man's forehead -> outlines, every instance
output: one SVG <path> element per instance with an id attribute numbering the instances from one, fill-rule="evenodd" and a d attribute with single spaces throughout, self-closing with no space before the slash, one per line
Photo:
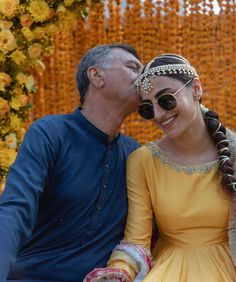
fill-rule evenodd
<path id="1" fill-rule="evenodd" d="M 133 54 L 129 52 L 124 49 L 120 48 L 115 48 L 111 51 L 113 54 L 115 59 L 125 62 L 126 61 L 132 61 L 138 63 L 140 65 L 141 63 Z"/>

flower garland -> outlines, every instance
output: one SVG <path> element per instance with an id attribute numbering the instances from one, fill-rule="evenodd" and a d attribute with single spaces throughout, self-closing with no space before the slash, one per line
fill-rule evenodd
<path id="1" fill-rule="evenodd" d="M 86 17 L 88 7 L 100 0 L 1 0 L 0 3 L 0 193 L 3 188 L 7 171 L 15 159 L 20 144 L 26 131 L 25 126 L 31 105 L 32 94 L 36 92 L 36 77 L 42 74 L 45 69 L 42 59 L 45 55 L 49 55 L 52 49 L 52 39 L 54 34 L 62 28 L 65 30 L 70 30 L 80 16 Z"/>

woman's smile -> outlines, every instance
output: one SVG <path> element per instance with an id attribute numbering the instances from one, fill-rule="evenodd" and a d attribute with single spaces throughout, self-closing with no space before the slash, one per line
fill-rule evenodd
<path id="1" fill-rule="evenodd" d="M 161 126 L 166 129 L 167 128 L 168 128 L 173 124 L 177 117 L 177 114 L 175 114 L 175 115 L 168 118 L 161 122 L 160 123 Z"/>

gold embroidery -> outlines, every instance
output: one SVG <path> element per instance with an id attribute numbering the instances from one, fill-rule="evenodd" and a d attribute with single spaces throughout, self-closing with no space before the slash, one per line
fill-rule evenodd
<path id="1" fill-rule="evenodd" d="M 167 165 L 177 172 L 184 172 L 188 174 L 201 173 L 206 173 L 210 171 L 213 167 L 218 167 L 219 163 L 218 160 L 216 161 L 211 162 L 203 164 L 193 165 L 182 165 L 168 159 L 163 153 L 155 142 L 151 142 L 147 144 L 146 145 L 146 146 L 151 152 L 154 158 L 160 158 L 160 159 L 163 164 Z"/>

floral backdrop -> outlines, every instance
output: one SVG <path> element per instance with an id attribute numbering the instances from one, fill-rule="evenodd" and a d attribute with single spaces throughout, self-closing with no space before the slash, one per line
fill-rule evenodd
<path id="1" fill-rule="evenodd" d="M 107 0 L 103 1 L 95 0 L 43 0 L 0 0 L 0 191 L 2 190 L 6 174 L 16 155 L 27 125 L 44 115 L 58 113 L 67 113 L 73 111 L 78 104 L 78 92 L 76 88 L 74 73 L 80 59 L 87 50 L 95 45 L 113 42 L 127 43 L 133 45 L 140 55 L 141 61 L 145 63 L 157 54 L 169 52 L 179 53 L 188 58 L 198 71 L 204 91 L 203 100 L 204 104 L 218 113 L 223 124 L 236 131 L 236 97 L 235 93 L 236 83 L 235 75 L 236 71 L 236 8 L 235 1 L 229 0 L 164 0 Z M 122 126 L 122 132 L 133 137 L 143 144 L 159 137 L 161 133 L 153 123 L 142 119 L 135 113 L 127 118 Z M 89 9 L 89 16 L 84 19 Z"/>
<path id="2" fill-rule="evenodd" d="M 15 0 L 0 0 L 0 191 L 2 190 L 7 172 L 9 168 L 16 156 L 18 148 L 26 131 L 25 126 L 27 123 L 32 97 L 36 91 L 36 81 L 38 76 L 42 75 L 45 68 L 44 61 L 45 56 L 50 55 L 53 48 L 52 40 L 52 36 L 63 28 L 63 30 L 71 29 L 79 18 L 84 18 L 87 14 L 87 10 L 90 5 L 99 1 L 97 0 Z"/>

